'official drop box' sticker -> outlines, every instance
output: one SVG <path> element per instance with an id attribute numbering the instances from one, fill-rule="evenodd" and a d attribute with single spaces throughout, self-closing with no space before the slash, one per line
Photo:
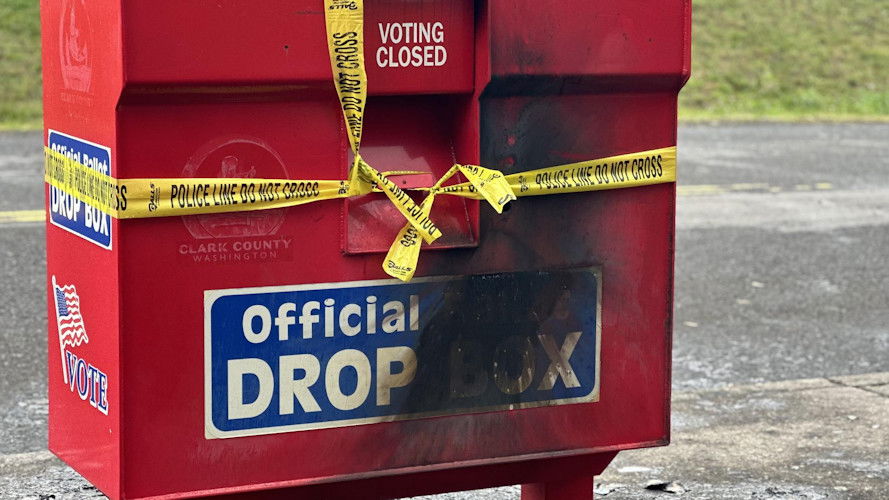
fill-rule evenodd
<path id="1" fill-rule="evenodd" d="M 436 416 L 507 410 L 598 401 L 599 388 L 599 329 L 600 274 L 595 268 L 469 276 L 418 278 L 409 283 L 390 280 L 205 291 L 205 437 L 223 438 L 336 427 Z"/>
<path id="2" fill-rule="evenodd" d="M 111 249 L 112 241 L 112 227 L 111 216 L 65 192 L 53 186 L 49 186 L 49 205 L 50 223 L 72 233 L 105 249 Z M 52 130 L 48 131 L 47 145 L 50 149 L 107 176 L 111 177 L 111 150 L 107 147 Z"/>

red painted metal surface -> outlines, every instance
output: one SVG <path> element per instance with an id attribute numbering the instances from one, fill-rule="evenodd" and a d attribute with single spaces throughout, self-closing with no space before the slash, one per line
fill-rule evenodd
<path id="1" fill-rule="evenodd" d="M 204 436 L 203 291 L 211 289 L 382 279 L 381 256 L 404 221 L 380 198 L 324 202 L 282 210 L 195 217 L 112 221 L 112 250 L 103 249 L 52 225 L 47 225 L 47 282 L 76 283 L 90 340 L 77 351 L 108 373 L 109 414 L 98 413 L 64 383 L 53 320 L 49 332 L 50 449 L 114 499 L 207 493 L 230 494 L 272 489 L 285 496 L 386 497 L 525 482 L 560 484 L 602 471 L 617 450 L 668 443 L 675 187 L 668 184 L 631 189 L 521 199 L 503 216 L 460 199 L 438 200 L 433 218 L 445 232 L 441 251 L 423 253 L 417 277 L 593 266 L 602 267 L 601 394 L 598 402 L 208 441 Z M 427 169 L 433 178 L 456 161 L 492 166 L 508 173 L 575 161 L 676 145 L 676 95 L 689 74 L 689 0 L 540 2 L 528 0 L 449 1 L 367 0 L 367 55 L 370 94 L 363 153 L 378 170 Z M 45 126 L 110 148 L 114 177 L 238 177 L 343 178 L 349 164 L 347 141 L 331 81 L 321 0 L 200 2 L 85 0 L 42 1 Z M 418 68 L 379 67 L 375 57 L 381 45 L 379 22 L 442 21 L 448 58 L 444 65 Z M 50 319 L 55 315 L 52 295 L 48 297 Z"/>

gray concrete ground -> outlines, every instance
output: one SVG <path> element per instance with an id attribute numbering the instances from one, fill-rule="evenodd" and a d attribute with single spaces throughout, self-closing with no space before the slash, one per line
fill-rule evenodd
<path id="1" fill-rule="evenodd" d="M 673 398 L 673 442 L 669 447 L 622 452 L 596 482 L 596 497 L 617 500 L 677 497 L 703 499 L 860 499 L 864 498 L 883 499 L 889 495 L 889 372 L 869 375 L 794 380 L 677 392 Z M 478 491 L 479 498 L 512 499 L 519 497 L 519 488 L 510 487 Z M 437 496 L 438 500 L 472 498 L 463 493 Z M 645 488 L 647 485 L 665 487 L 673 492 Z"/>
<path id="2" fill-rule="evenodd" d="M 612 499 L 682 496 L 686 498 L 889 498 L 889 217 L 889 124 L 795 125 L 747 124 L 715 126 L 700 125 L 680 127 L 674 359 L 673 443 L 669 447 L 622 452 L 600 479 L 597 494 Z M 0 343 L 0 498 L 79 498 L 101 495 L 46 451 L 43 225 L 6 215 L 4 211 L 40 208 L 42 203 L 40 134 L 0 134 Z M 442 495 L 437 498 L 518 498 L 517 487 Z M 673 493 L 644 488 L 649 481 L 667 482 Z"/>

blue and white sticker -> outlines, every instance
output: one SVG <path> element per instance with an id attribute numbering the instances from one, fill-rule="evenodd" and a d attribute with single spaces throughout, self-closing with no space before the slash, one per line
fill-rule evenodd
<path id="1" fill-rule="evenodd" d="M 63 191 L 51 185 L 49 189 L 50 196 L 49 203 L 50 220 L 52 224 L 83 238 L 103 248 L 110 250 L 112 245 L 112 225 L 111 216 Z M 111 150 L 107 147 L 49 129 L 47 144 L 50 149 L 107 176 L 112 177 L 111 160 Z"/>
<path id="2" fill-rule="evenodd" d="M 74 284 L 61 285 L 57 283 L 56 276 L 52 275 L 52 293 L 54 300 L 59 340 L 60 358 L 62 362 L 63 381 L 70 390 L 103 414 L 107 415 L 109 407 L 108 398 L 109 379 L 105 372 L 86 360 L 79 352 L 79 346 L 89 344 L 90 340 L 86 330 L 82 313 L 80 297 Z"/>
<path id="3" fill-rule="evenodd" d="M 597 269 L 507 273 L 490 275 L 420 278 L 408 283 L 390 280 L 205 291 L 205 436 L 210 439 L 299 431 L 439 416 L 594 402 L 599 398 L 600 275 Z"/>

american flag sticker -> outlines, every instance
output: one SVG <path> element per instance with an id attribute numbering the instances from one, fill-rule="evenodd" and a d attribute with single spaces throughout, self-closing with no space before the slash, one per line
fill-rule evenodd
<path id="1" fill-rule="evenodd" d="M 107 399 L 108 379 L 104 372 L 86 361 L 80 356 L 72 352 L 70 348 L 76 348 L 84 344 L 88 344 L 89 340 L 81 311 L 80 298 L 74 284 L 59 285 L 53 275 L 52 282 L 55 305 L 63 379 L 72 392 L 76 392 L 82 400 L 88 400 L 91 405 L 106 415 L 108 408 Z"/>
<path id="2" fill-rule="evenodd" d="M 60 349 L 63 365 L 64 381 L 68 383 L 68 371 L 65 366 L 65 346 L 76 347 L 89 342 L 80 310 L 80 300 L 74 285 L 59 286 L 56 282 L 55 276 L 52 277 L 55 296 Z"/>

